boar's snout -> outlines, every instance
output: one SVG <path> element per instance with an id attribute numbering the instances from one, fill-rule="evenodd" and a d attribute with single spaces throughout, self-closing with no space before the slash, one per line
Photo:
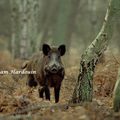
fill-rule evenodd
<path id="1" fill-rule="evenodd" d="M 51 67 L 50 72 L 53 73 L 57 73 L 63 70 L 63 67 L 61 66 L 56 66 L 55 64 Z"/>
<path id="2" fill-rule="evenodd" d="M 47 73 L 57 74 L 58 72 L 62 72 L 63 69 L 65 69 L 61 66 L 57 66 L 55 63 L 54 65 L 46 67 L 45 70 Z"/>
<path id="3" fill-rule="evenodd" d="M 51 73 L 57 73 L 58 71 L 58 69 L 56 65 L 53 65 L 50 70 Z"/>

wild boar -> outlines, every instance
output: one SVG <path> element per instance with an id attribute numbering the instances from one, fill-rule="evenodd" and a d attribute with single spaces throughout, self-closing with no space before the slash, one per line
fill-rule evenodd
<path id="1" fill-rule="evenodd" d="M 28 75 L 28 79 L 27 84 L 31 87 L 36 87 L 38 85 L 43 87 L 38 89 L 39 93 L 39 97 L 41 98 L 45 97 L 43 95 L 45 92 L 45 96 L 47 100 L 50 100 L 50 92 L 49 88 L 52 87 L 54 87 L 55 102 L 57 103 L 59 100 L 60 90 L 62 81 L 64 78 L 65 72 L 64 67 L 61 60 L 61 56 L 63 56 L 64 55 L 66 51 L 66 47 L 65 45 L 61 45 L 57 48 L 58 47 L 51 47 L 47 44 L 43 44 L 42 49 L 42 53 L 40 52 L 36 54 L 31 58 L 29 62 L 28 61 L 26 66 L 25 64 L 26 70 L 31 71 L 36 71 L 36 74 L 30 74 Z"/>

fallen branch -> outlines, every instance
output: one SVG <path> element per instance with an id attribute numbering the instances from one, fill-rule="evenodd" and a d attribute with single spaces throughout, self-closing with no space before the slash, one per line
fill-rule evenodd
<path id="1" fill-rule="evenodd" d="M 74 107 L 82 105 L 80 104 L 71 104 L 65 103 L 67 104 L 62 104 L 48 105 L 40 105 L 42 104 L 38 105 L 34 105 L 26 106 L 28 107 L 24 109 L 14 113 L 13 113 L 9 115 L 14 115 L 28 113 L 36 110 L 40 110 L 45 108 L 45 109 L 49 108 L 50 110 L 54 109 L 58 109 L 65 110 L 69 108 L 70 107 Z"/>
<path id="2" fill-rule="evenodd" d="M 30 105 L 23 109 L 18 111 L 19 112 L 15 112 L 10 114 L 2 115 L 0 116 L 0 120 L 8 120 L 9 117 L 9 120 L 13 120 L 24 119 L 22 118 L 27 119 L 31 119 L 29 118 L 33 119 L 32 118 L 31 112 L 38 110 L 44 109 L 45 107 L 45 109 L 56 110 L 66 110 L 70 108 L 68 107 L 72 107 L 81 106 L 81 104 L 71 104 L 65 103 L 67 104 L 61 104 L 47 105 L 40 105 L 42 104 L 38 105 Z"/>

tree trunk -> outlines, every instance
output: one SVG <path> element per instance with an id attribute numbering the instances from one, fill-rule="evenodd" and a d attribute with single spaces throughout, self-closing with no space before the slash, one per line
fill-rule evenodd
<path id="1" fill-rule="evenodd" d="M 72 36 L 74 32 L 75 28 L 75 24 L 76 20 L 75 22 L 78 13 L 78 9 L 80 4 L 80 0 L 74 0 L 73 2 L 72 0 L 72 5 L 69 18 L 68 19 L 67 31 L 66 32 L 65 39 L 67 47 L 68 54 L 69 56 L 69 54 L 71 43 Z"/>
<path id="2" fill-rule="evenodd" d="M 28 6 L 28 0 L 20 0 L 18 1 L 19 11 L 19 17 L 20 31 L 19 30 L 20 34 L 19 32 L 20 36 L 20 58 L 24 58 L 28 57 L 28 51 L 29 53 L 28 49 L 30 49 L 27 47 L 31 45 L 29 45 L 30 43 L 28 37 L 28 13 L 27 6 L 28 8 L 27 4 Z"/>
<path id="3" fill-rule="evenodd" d="M 32 54 L 36 49 L 38 30 L 37 31 L 38 25 L 38 21 L 39 5 L 39 0 L 23 0 L 15 1 L 17 0 L 13 0 L 11 1 L 12 11 L 12 43 L 12 52 L 13 56 L 22 58 L 26 58 Z"/>
<path id="4" fill-rule="evenodd" d="M 47 42 L 48 36 L 52 23 L 53 17 L 55 16 L 56 18 L 56 13 L 55 15 L 56 11 L 56 7 L 58 6 L 58 0 L 52 0 L 50 5 L 48 6 L 50 6 L 48 10 L 46 11 L 48 12 L 44 25 L 45 23 L 43 30 L 41 39 L 40 43 L 40 47 L 43 43 Z"/>
<path id="5" fill-rule="evenodd" d="M 114 90 L 114 94 L 113 107 L 115 112 L 118 112 L 120 109 L 120 68 L 118 71 L 118 75 L 117 79 Z"/>
<path id="6" fill-rule="evenodd" d="M 60 0 L 59 3 L 59 9 L 57 18 L 56 27 L 54 30 L 53 43 L 54 45 L 65 44 L 66 44 L 66 43 L 65 39 L 68 25 L 69 17 L 71 13 L 72 1 L 73 0 Z"/>
<path id="7" fill-rule="evenodd" d="M 112 28 L 114 13 L 116 12 L 114 8 L 115 8 L 115 4 L 113 3 L 120 1 L 118 0 L 110 0 L 109 4 L 103 25 L 99 33 L 95 39 L 82 55 L 80 65 L 80 72 L 78 78 L 78 80 L 75 87 L 72 98 L 70 102 L 74 103 L 78 103 L 86 101 L 92 101 L 93 95 L 93 77 L 94 71 L 96 64 L 100 57 L 104 52 L 106 49 L 108 45 L 108 42 L 112 36 Z"/>
<path id="8" fill-rule="evenodd" d="M 18 42 L 17 33 L 15 32 L 19 30 L 17 29 L 18 21 L 18 11 L 17 4 L 15 0 L 11 0 L 10 2 L 11 8 L 11 23 L 12 27 L 11 32 L 12 30 L 11 41 L 10 45 L 11 43 L 10 48 L 11 52 L 13 57 L 14 58 L 18 52 L 17 47 L 19 46 L 16 46 L 16 42 Z"/>
<path id="9" fill-rule="evenodd" d="M 29 7 L 28 5 L 29 9 L 28 7 L 29 14 L 28 19 L 28 37 L 30 41 L 29 52 L 30 50 L 30 55 L 34 52 L 35 52 L 37 48 L 36 49 L 37 43 L 38 29 L 38 21 L 39 23 L 38 18 L 39 8 L 39 6 L 40 8 L 39 3 L 41 1 L 37 0 L 32 1 L 34 0 L 29 0 Z"/>
<path id="10" fill-rule="evenodd" d="M 98 2 L 97 4 L 98 1 L 94 0 L 88 0 L 88 7 L 89 19 L 90 23 L 89 21 L 90 25 L 90 36 L 93 35 L 97 34 L 96 33 L 96 32 L 97 28 L 96 30 L 97 26 L 96 27 L 97 23 L 97 6 Z M 92 36 L 92 38 L 93 38 L 93 37 Z"/>

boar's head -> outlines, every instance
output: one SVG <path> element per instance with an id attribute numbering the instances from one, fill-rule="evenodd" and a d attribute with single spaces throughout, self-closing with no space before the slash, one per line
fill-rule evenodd
<path id="1" fill-rule="evenodd" d="M 61 60 L 61 56 L 63 56 L 65 54 L 66 50 L 66 49 L 65 45 L 61 45 L 57 48 L 58 47 L 51 47 L 47 44 L 43 44 L 42 49 L 45 59 L 44 63 L 45 62 L 44 68 L 45 72 L 53 74 L 56 74 L 63 71 L 64 68 Z"/>

